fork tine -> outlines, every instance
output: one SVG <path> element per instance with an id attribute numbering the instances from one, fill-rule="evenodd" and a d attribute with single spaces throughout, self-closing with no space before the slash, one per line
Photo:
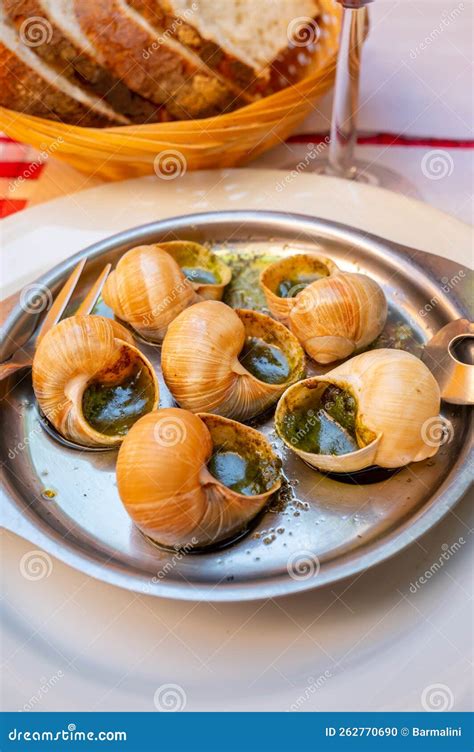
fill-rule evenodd
<path id="1" fill-rule="evenodd" d="M 85 257 L 75 268 L 55 299 L 45 319 L 37 337 L 36 344 L 38 345 L 41 340 L 45 335 L 60 319 L 74 291 L 87 259 Z"/>
<path id="2" fill-rule="evenodd" d="M 109 263 L 104 268 L 100 275 L 75 313 L 78 315 L 86 315 L 90 314 L 101 294 L 104 285 L 111 268 L 111 264 Z"/>

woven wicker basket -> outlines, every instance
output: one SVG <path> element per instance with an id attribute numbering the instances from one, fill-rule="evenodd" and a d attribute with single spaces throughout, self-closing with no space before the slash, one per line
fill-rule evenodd
<path id="1" fill-rule="evenodd" d="M 235 166 L 244 164 L 286 138 L 313 109 L 318 98 L 331 88 L 334 78 L 340 20 L 339 5 L 332 0 L 319 0 L 324 10 L 320 22 L 320 34 L 311 73 L 298 83 L 283 90 L 231 113 L 201 120 L 181 121 L 156 124 L 125 126 L 99 129 L 78 127 L 27 115 L 0 107 L 0 128 L 10 136 L 33 146 L 45 153 L 65 161 L 85 173 L 99 175 L 106 179 L 115 180 L 155 173 L 166 179 L 189 170 Z"/>

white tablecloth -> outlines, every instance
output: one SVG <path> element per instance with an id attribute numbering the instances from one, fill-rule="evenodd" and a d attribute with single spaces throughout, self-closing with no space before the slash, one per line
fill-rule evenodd
<path id="1" fill-rule="evenodd" d="M 359 130 L 371 133 L 383 131 L 411 136 L 425 136 L 460 139 L 472 138 L 473 120 L 472 72 L 474 6 L 472 0 L 453 0 L 449 4 L 443 0 L 377 0 L 369 6 L 371 29 L 363 52 L 361 81 Z M 331 110 L 331 95 L 327 95 L 315 114 L 306 121 L 303 131 L 327 131 Z"/>

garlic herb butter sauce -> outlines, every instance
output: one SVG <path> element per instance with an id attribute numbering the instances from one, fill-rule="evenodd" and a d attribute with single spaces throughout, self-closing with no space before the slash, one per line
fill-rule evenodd
<path id="1" fill-rule="evenodd" d="M 239 361 L 250 373 L 261 381 L 271 384 L 280 384 L 286 382 L 290 376 L 291 368 L 286 356 L 279 347 L 272 345 L 257 337 L 247 337 L 243 348 L 239 356 Z"/>
<path id="2" fill-rule="evenodd" d="M 289 441 L 298 449 L 317 454 L 341 455 L 355 451 L 359 448 L 355 433 L 356 403 L 351 394 L 346 391 L 334 386 L 327 386 L 319 402 L 313 409 L 306 407 L 295 410 L 285 415 L 282 428 Z"/>
<path id="3" fill-rule="evenodd" d="M 113 385 L 104 385 L 97 381 L 91 382 L 84 392 L 82 400 L 82 408 L 84 416 L 88 422 L 96 431 L 109 436 L 118 435 L 125 435 L 134 423 L 143 415 L 151 410 L 153 406 L 153 391 L 150 376 L 146 368 L 137 365 L 129 376 L 121 383 Z"/>
<path id="4" fill-rule="evenodd" d="M 278 255 L 262 254 L 240 253 L 236 250 L 221 255 L 221 257 L 232 269 L 232 277 L 224 292 L 223 302 L 234 308 L 247 308 L 268 313 L 264 294 L 259 283 L 259 275 L 267 266 L 280 258 Z"/>
<path id="5" fill-rule="evenodd" d="M 387 320 L 384 329 L 381 333 L 365 350 L 369 350 L 381 348 L 398 349 L 407 351 L 420 358 L 423 351 L 423 340 L 421 335 L 414 330 L 408 321 L 400 318 L 399 312 L 389 306 Z"/>
<path id="6" fill-rule="evenodd" d="M 301 290 L 305 289 L 308 285 L 317 280 L 323 278 L 323 276 L 319 274 L 313 274 L 309 275 L 300 275 L 290 279 L 284 279 L 280 281 L 275 291 L 278 296 L 282 298 L 295 297 Z"/>
<path id="7" fill-rule="evenodd" d="M 211 458 L 207 466 L 211 474 L 219 481 L 232 490 L 238 493 L 250 496 L 258 495 L 268 490 L 272 484 L 268 485 L 264 478 L 260 464 L 259 458 L 246 458 L 235 452 L 231 451 L 217 451 Z"/>
<path id="8" fill-rule="evenodd" d="M 237 451 L 229 445 L 214 446 L 214 452 L 207 465 L 209 472 L 224 485 L 237 493 L 249 496 L 259 495 L 271 490 L 280 474 L 280 463 L 264 462 L 259 454 L 251 451 L 247 454 L 243 451 Z"/>
<path id="9" fill-rule="evenodd" d="M 197 267 L 185 266 L 181 267 L 182 271 L 186 278 L 192 282 L 199 284 L 219 284 L 221 280 L 218 274 L 208 269 Z"/>

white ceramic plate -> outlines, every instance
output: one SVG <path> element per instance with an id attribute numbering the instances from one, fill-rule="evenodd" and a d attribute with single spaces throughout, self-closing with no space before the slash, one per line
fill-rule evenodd
<path id="1" fill-rule="evenodd" d="M 3 601 L 5 630 L 2 644 L 4 705 L 5 709 L 68 710 L 153 710 L 155 691 L 166 684 L 179 685 L 174 694 L 186 698 L 187 710 L 417 710 L 430 705 L 440 692 L 447 707 L 466 711 L 470 705 L 470 666 L 468 661 L 472 640 L 472 612 L 469 601 L 472 514 L 466 499 L 435 530 L 401 555 L 355 579 L 312 593 L 266 602 L 231 604 L 183 603 L 135 595 L 90 579 L 52 559 L 40 567 L 41 578 L 30 577 L 31 545 L 11 535 L 5 535 Z M 206 210 L 255 208 L 287 210 L 316 215 L 354 225 L 383 236 L 469 264 L 470 231 L 465 225 L 424 205 L 376 189 L 309 175 L 299 175 L 282 189 L 278 188 L 285 172 L 240 170 L 185 175 L 174 182 L 146 179 L 105 186 L 39 206 L 3 222 L 2 276 L 8 294 L 87 244 L 125 228 L 162 217 Z M 444 555 L 442 566 L 421 585 L 418 579 Z"/>

